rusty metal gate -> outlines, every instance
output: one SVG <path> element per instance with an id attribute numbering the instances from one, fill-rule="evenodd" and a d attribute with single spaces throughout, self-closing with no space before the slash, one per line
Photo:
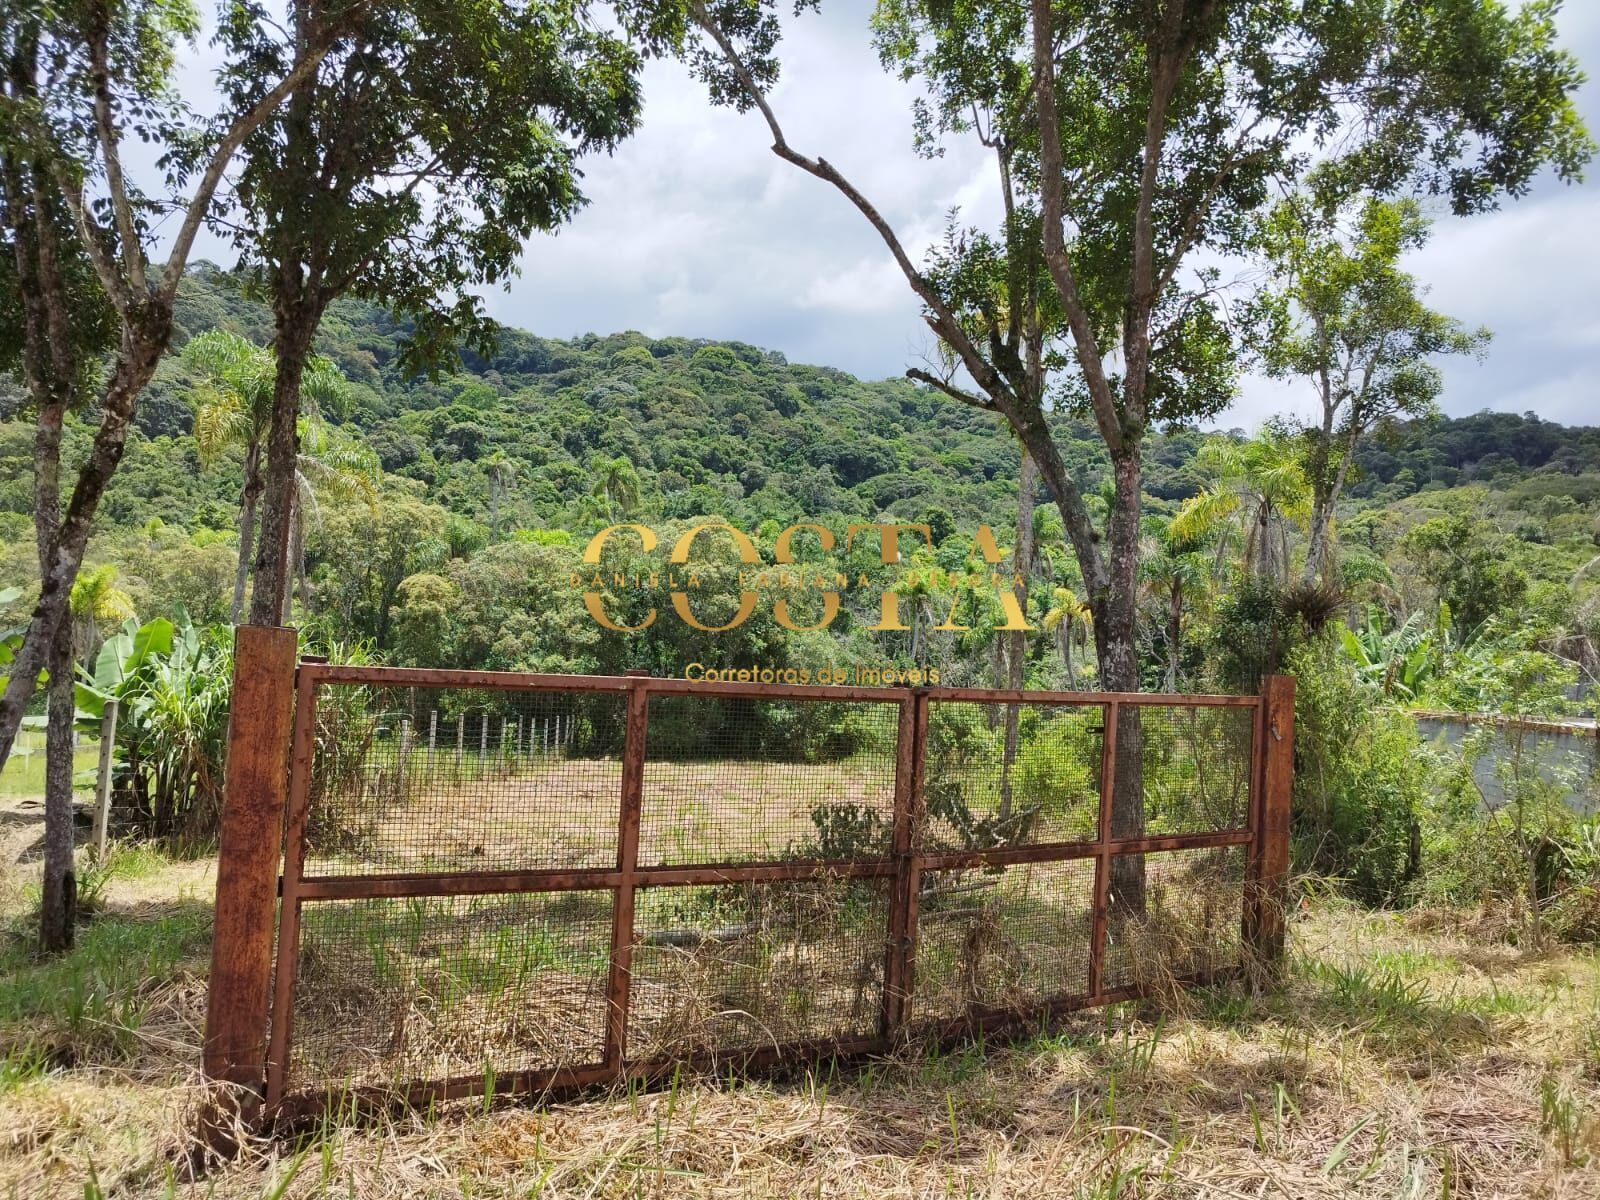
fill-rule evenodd
<path id="1" fill-rule="evenodd" d="M 1275 676 L 1256 697 L 779 685 L 297 664 L 291 631 L 240 627 L 205 1052 L 207 1074 L 261 1092 L 270 1110 L 352 1094 L 436 1098 L 509 1091 L 556 1091 L 704 1065 L 753 1065 L 882 1051 L 908 1036 L 961 1037 L 1228 973 L 1281 955 L 1294 681 Z"/>

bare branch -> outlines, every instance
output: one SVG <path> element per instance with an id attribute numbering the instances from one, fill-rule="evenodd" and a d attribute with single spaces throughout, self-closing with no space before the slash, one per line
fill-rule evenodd
<path id="1" fill-rule="evenodd" d="M 970 406 L 992 412 L 1000 411 L 994 402 L 966 391 L 955 386 L 948 381 L 920 368 L 910 368 L 905 373 L 907 378 L 924 384 L 950 397 Z"/>

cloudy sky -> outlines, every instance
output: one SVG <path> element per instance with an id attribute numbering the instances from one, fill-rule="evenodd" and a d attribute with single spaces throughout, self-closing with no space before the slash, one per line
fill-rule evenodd
<path id="1" fill-rule="evenodd" d="M 570 227 L 531 243 L 510 289 L 487 297 L 496 318 L 553 337 L 634 329 L 650 334 L 735 339 L 782 351 L 793 361 L 832 365 L 870 379 L 898 374 L 927 355 L 932 344 L 912 296 L 871 229 L 837 192 L 772 155 L 761 118 L 710 108 L 700 85 L 672 63 L 647 69 L 644 129 L 613 157 L 588 161 L 584 188 L 591 202 Z M 1487 361 L 1447 363 L 1444 407 L 1457 414 L 1488 408 L 1528 411 L 1566 422 L 1599 423 L 1594 378 L 1600 366 L 1600 182 L 1567 188 L 1546 179 L 1529 196 L 1497 213 L 1460 221 L 1442 213 L 1433 241 L 1412 263 L 1437 308 L 1496 333 Z M 784 77 L 773 98 L 791 145 L 834 162 L 886 214 L 908 244 L 921 250 L 938 235 L 952 206 L 980 222 L 993 216 L 993 165 L 973 146 L 952 145 L 942 160 L 922 160 L 911 152 L 910 91 L 879 69 L 866 27 L 871 0 L 829 0 L 822 12 L 792 23 L 784 50 Z M 1299 389 L 1251 379 L 1222 424 L 1251 427 L 1276 412 L 1301 410 L 1308 397 Z M 1559 22 L 1563 37 L 1592 75 L 1600 75 L 1600 2 L 1569 0 Z M 1600 84 L 1590 82 L 1580 100 L 1591 130 L 1600 131 Z M 204 89 L 211 55 L 203 51 L 190 59 L 187 82 Z"/>

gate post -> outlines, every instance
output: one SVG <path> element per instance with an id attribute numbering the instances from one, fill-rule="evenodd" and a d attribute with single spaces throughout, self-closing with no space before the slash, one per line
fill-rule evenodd
<path id="1" fill-rule="evenodd" d="M 1247 884 L 1246 939 L 1255 960 L 1271 979 L 1280 972 L 1285 946 L 1294 743 L 1295 677 L 1273 674 L 1263 680 L 1258 752 L 1259 797 Z"/>
<path id="2" fill-rule="evenodd" d="M 637 865 L 650 693 L 647 689 L 649 671 L 636 669 L 626 672 L 633 682 L 626 692 L 626 710 L 619 813 L 617 867 L 620 880 L 613 893 L 613 924 L 611 934 L 611 958 L 607 986 L 607 1020 L 604 1047 L 605 1066 L 612 1077 L 620 1076 L 626 1066 L 628 1019 L 631 997 L 632 952 L 634 944 L 635 876 Z"/>
<path id="3" fill-rule="evenodd" d="M 895 872 L 889 885 L 888 946 L 885 960 L 880 1031 L 885 1040 L 893 1039 L 909 1017 L 914 981 L 914 960 L 921 872 L 916 854 L 920 828 L 929 698 L 925 689 L 917 688 L 899 705 L 893 816 L 890 850 Z"/>
<path id="4" fill-rule="evenodd" d="M 234 660 L 217 875 L 213 941 L 203 1053 L 204 1073 L 209 1079 L 247 1089 L 259 1097 L 264 1089 L 273 939 L 279 857 L 288 789 L 288 761 L 297 646 L 296 630 L 278 627 L 242 625 L 235 628 Z"/>

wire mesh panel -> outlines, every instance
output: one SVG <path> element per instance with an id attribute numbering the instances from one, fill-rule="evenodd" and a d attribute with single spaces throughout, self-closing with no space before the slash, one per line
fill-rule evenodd
<path id="1" fill-rule="evenodd" d="M 1103 987 L 1109 990 L 1131 987 L 1161 989 L 1195 976 L 1210 976 L 1239 966 L 1246 860 L 1243 846 L 1202 849 L 1183 849 L 1145 855 L 1121 855 L 1113 863 Z"/>
<path id="2" fill-rule="evenodd" d="M 629 1057 L 637 1061 L 676 1057 L 698 1051 L 738 1051 L 771 1048 L 811 1039 L 868 1037 L 879 1033 L 888 929 L 888 880 L 818 879 L 774 883 L 645 889 L 637 898 L 628 1039 Z"/>
<path id="3" fill-rule="evenodd" d="M 923 873 L 919 898 L 911 1015 L 912 1020 L 948 1020 L 1006 1009 L 1026 1009 L 1050 1000 L 1087 994 L 1094 900 L 1095 865 L 1091 859 L 966 870 L 942 870 Z"/>
<path id="4" fill-rule="evenodd" d="M 1248 821 L 1255 718 L 1254 707 L 1224 706 L 1141 705 L 1124 708 L 1126 719 L 1118 737 L 1126 737 L 1130 722 L 1137 731 L 1144 801 L 1144 832 L 1150 836 L 1243 829 Z"/>
<path id="5" fill-rule="evenodd" d="M 1104 709 L 1098 705 L 1016 704 L 936 700 L 929 705 L 924 767 L 923 816 L 917 836 L 919 850 L 978 850 L 1017 845 L 1095 840 L 1099 806 L 1099 779 L 1104 730 Z"/>
<path id="6" fill-rule="evenodd" d="M 587 1065 L 601 1060 L 606 1019 L 605 985 L 610 958 L 612 899 L 610 891 L 582 890 L 561 893 L 325 901 L 304 906 L 294 998 L 294 1030 L 291 1078 L 298 1087 L 394 1086 L 467 1074 Z"/>
<path id="7" fill-rule="evenodd" d="M 321 667 L 302 677 L 295 749 L 289 829 L 305 839 L 286 856 L 282 941 L 296 956 L 278 964 L 272 1035 L 268 1101 L 295 1089 L 443 1087 L 447 1096 L 499 1077 L 520 1088 L 565 1067 L 568 1082 L 603 1080 L 688 1056 L 734 1057 L 835 1043 L 888 1047 L 897 1030 L 986 1027 L 1057 1002 L 1090 1004 L 1238 965 L 1247 876 L 1261 883 L 1260 846 L 1246 854 L 1252 808 L 1261 704 L 1216 697 L 1137 697 L 855 690 L 848 697 L 780 686 L 685 692 L 680 682 Z M 1138 855 L 1114 853 L 1122 836 L 1165 839 Z M 1104 762 L 1108 714 L 1117 717 L 1116 763 Z"/>
<path id="8" fill-rule="evenodd" d="M 331 876 L 376 873 L 516 870 L 595 867 L 614 864 L 625 700 L 620 695 L 444 688 L 396 688 L 328 684 L 319 689 L 306 840 L 305 874 Z"/>
<path id="9" fill-rule="evenodd" d="M 686 695 L 652 696 L 648 715 L 638 862 L 649 865 L 793 859 L 824 860 L 882 857 L 888 852 L 894 808 L 898 707 L 892 704 L 796 700 L 758 700 Z"/>

